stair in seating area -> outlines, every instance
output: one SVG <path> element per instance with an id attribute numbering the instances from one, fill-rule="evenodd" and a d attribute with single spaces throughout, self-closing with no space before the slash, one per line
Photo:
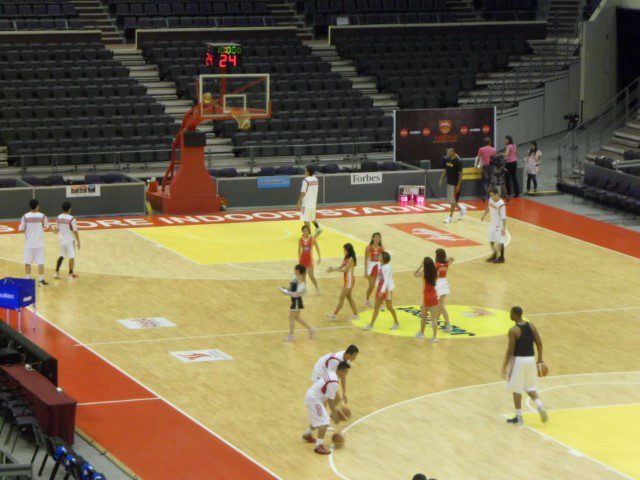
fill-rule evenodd
<path id="1" fill-rule="evenodd" d="M 635 150 L 640 152 L 640 110 L 636 115 L 634 119 L 629 122 L 625 126 L 614 131 L 610 139 L 607 143 L 602 144 L 598 150 L 587 154 L 587 158 L 593 160 L 598 157 L 603 156 L 611 158 L 614 160 L 624 160 L 623 153 L 628 150 Z"/>
<path id="2" fill-rule="evenodd" d="M 118 30 L 115 19 L 110 16 L 108 8 L 98 0 L 69 0 L 74 5 L 80 19 L 87 29 L 93 29 L 102 31 L 101 38 L 105 44 L 121 44 L 125 43 L 125 39 L 123 33 Z"/>
<path id="3" fill-rule="evenodd" d="M 551 0 L 549 6 L 548 23 L 547 32 L 549 36 L 556 37 L 576 36 L 578 32 L 578 23 L 581 17 L 581 0 Z"/>
<path id="4" fill-rule="evenodd" d="M 297 29 L 297 36 L 302 40 L 309 40 L 313 38 L 312 29 L 306 25 L 305 21 L 303 16 L 297 13 L 294 1 L 288 0 L 271 0 L 267 3 L 267 7 L 275 19 L 276 26 L 280 27 L 289 26 L 295 26 Z"/>
<path id="5" fill-rule="evenodd" d="M 343 77 L 349 79 L 352 83 L 353 88 L 360 91 L 366 96 L 372 98 L 374 107 L 377 107 L 384 111 L 386 115 L 393 115 L 393 111 L 398 109 L 398 104 L 395 95 L 386 93 L 381 93 L 378 91 L 375 78 L 359 76 L 352 60 L 346 60 L 341 58 L 337 52 L 335 46 L 329 43 L 325 40 L 303 42 L 310 46 L 313 54 L 318 56 L 332 65 L 331 71 L 337 73 Z"/>
<path id="6" fill-rule="evenodd" d="M 473 0 L 445 0 L 446 9 L 455 15 L 457 21 L 462 22 L 476 22 L 480 20 L 474 8 Z"/>

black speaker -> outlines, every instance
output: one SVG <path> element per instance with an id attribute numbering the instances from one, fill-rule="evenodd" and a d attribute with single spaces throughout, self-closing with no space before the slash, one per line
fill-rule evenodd
<path id="1" fill-rule="evenodd" d="M 192 131 L 188 131 L 184 133 L 184 147 L 204 147 L 206 144 L 206 135 L 204 132 Z"/>
<path id="2" fill-rule="evenodd" d="M 22 362 L 22 355 L 15 350 L 11 348 L 0 348 L 0 365 L 10 365 L 17 364 Z"/>

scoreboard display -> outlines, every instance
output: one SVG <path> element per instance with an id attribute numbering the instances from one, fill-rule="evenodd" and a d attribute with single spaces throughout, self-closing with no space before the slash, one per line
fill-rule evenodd
<path id="1" fill-rule="evenodd" d="M 205 65 L 216 69 L 227 70 L 231 70 L 242 65 L 242 60 L 243 48 L 240 44 L 232 43 L 207 43 L 205 51 Z"/>

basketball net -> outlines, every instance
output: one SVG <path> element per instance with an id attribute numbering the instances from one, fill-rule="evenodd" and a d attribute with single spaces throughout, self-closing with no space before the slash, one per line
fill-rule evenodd
<path id="1" fill-rule="evenodd" d="M 244 130 L 248 130 L 251 125 L 251 114 L 248 110 L 233 108 L 228 112 L 238 124 L 238 128 Z"/>

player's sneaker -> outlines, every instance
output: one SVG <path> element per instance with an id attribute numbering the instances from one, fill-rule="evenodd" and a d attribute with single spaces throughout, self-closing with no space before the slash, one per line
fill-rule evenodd
<path id="1" fill-rule="evenodd" d="M 459 218 L 458 216 L 458 220 L 462 220 L 462 216 L 463 218 L 467 213 L 467 209 L 464 207 L 459 207 L 461 208 Z"/>
<path id="2" fill-rule="evenodd" d="M 311 435 L 313 434 L 304 434 L 302 437 L 302 439 L 309 443 L 315 443 L 316 441 L 316 439 Z"/>
<path id="3" fill-rule="evenodd" d="M 60 279 L 59 273 L 57 272 L 55 272 L 54 275 L 54 279 Z"/>
<path id="4" fill-rule="evenodd" d="M 316 288 L 316 292 L 317 296 L 320 296 L 321 294 L 321 290 L 320 288 Z"/>
<path id="5" fill-rule="evenodd" d="M 295 340 L 294 336 L 292 335 L 287 335 L 283 340 L 283 342 L 294 342 Z"/>
<path id="6" fill-rule="evenodd" d="M 309 330 L 309 338 L 311 339 L 315 339 L 317 332 L 318 331 L 314 328 L 313 328 Z"/>
<path id="7" fill-rule="evenodd" d="M 493 263 L 496 259 L 496 257 L 494 256 L 492 256 L 488 258 L 487 257 L 486 262 Z"/>
<path id="8" fill-rule="evenodd" d="M 368 331 L 372 330 L 373 328 L 374 327 L 370 324 L 366 324 L 363 328 L 363 330 Z"/>
<path id="9" fill-rule="evenodd" d="M 521 416 L 517 416 L 516 414 L 516 416 L 506 421 L 508 424 L 519 425 L 523 425 L 523 420 Z"/>
<path id="10" fill-rule="evenodd" d="M 70 273 L 69 276 L 70 279 L 80 278 L 78 277 L 80 276 L 74 273 Z"/>
<path id="11" fill-rule="evenodd" d="M 438 343 L 438 341 L 437 337 L 431 337 L 431 343 Z"/>
<path id="12" fill-rule="evenodd" d="M 391 326 L 393 327 L 390 327 L 390 330 L 396 330 L 401 326 L 397 323 L 396 323 Z"/>
<path id="13" fill-rule="evenodd" d="M 447 326 L 445 326 L 444 330 L 446 331 L 444 332 L 451 333 L 453 329 L 451 325 Z"/>
<path id="14" fill-rule="evenodd" d="M 327 455 L 331 454 L 331 451 L 325 448 L 324 445 L 318 445 L 320 446 L 316 446 L 314 450 L 315 453 L 323 455 Z"/>
<path id="15" fill-rule="evenodd" d="M 415 335 L 415 338 L 420 339 L 424 339 L 425 337 L 423 333 L 420 332 Z"/>
<path id="16" fill-rule="evenodd" d="M 381 313 L 382 312 L 386 311 L 386 308 L 383 304 L 380 308 Z"/>
<path id="17" fill-rule="evenodd" d="M 357 320 L 359 319 L 359 315 L 354 314 L 354 315 L 349 316 L 348 319 L 349 321 L 353 320 Z"/>
<path id="18" fill-rule="evenodd" d="M 492 263 L 498 264 L 505 263 L 505 260 L 503 258 L 497 258 L 499 259 L 494 259 L 493 258 Z"/>
<path id="19" fill-rule="evenodd" d="M 369 299 L 367 299 L 366 301 L 365 299 L 365 304 L 364 304 L 366 308 L 371 308 L 371 303 Z"/>
<path id="20" fill-rule="evenodd" d="M 546 423 L 548 419 L 548 416 L 546 411 L 544 408 L 540 408 L 538 409 L 542 422 L 545 423 Z"/>
<path id="21" fill-rule="evenodd" d="M 39 280 L 39 282 L 38 282 L 41 287 L 49 285 L 48 282 L 47 282 L 43 279 L 44 280 Z"/>
<path id="22" fill-rule="evenodd" d="M 320 228 L 318 228 L 315 233 L 314 237 L 316 237 L 316 238 L 320 236 L 320 234 L 324 231 Z"/>
<path id="23" fill-rule="evenodd" d="M 447 224 L 451 223 L 453 219 L 451 218 L 453 217 L 449 216 L 445 218 L 444 223 Z"/>
<path id="24" fill-rule="evenodd" d="M 328 313 L 330 314 L 327 314 L 327 319 L 328 317 L 329 321 L 336 321 L 337 319 L 336 315 L 332 313 Z"/>

